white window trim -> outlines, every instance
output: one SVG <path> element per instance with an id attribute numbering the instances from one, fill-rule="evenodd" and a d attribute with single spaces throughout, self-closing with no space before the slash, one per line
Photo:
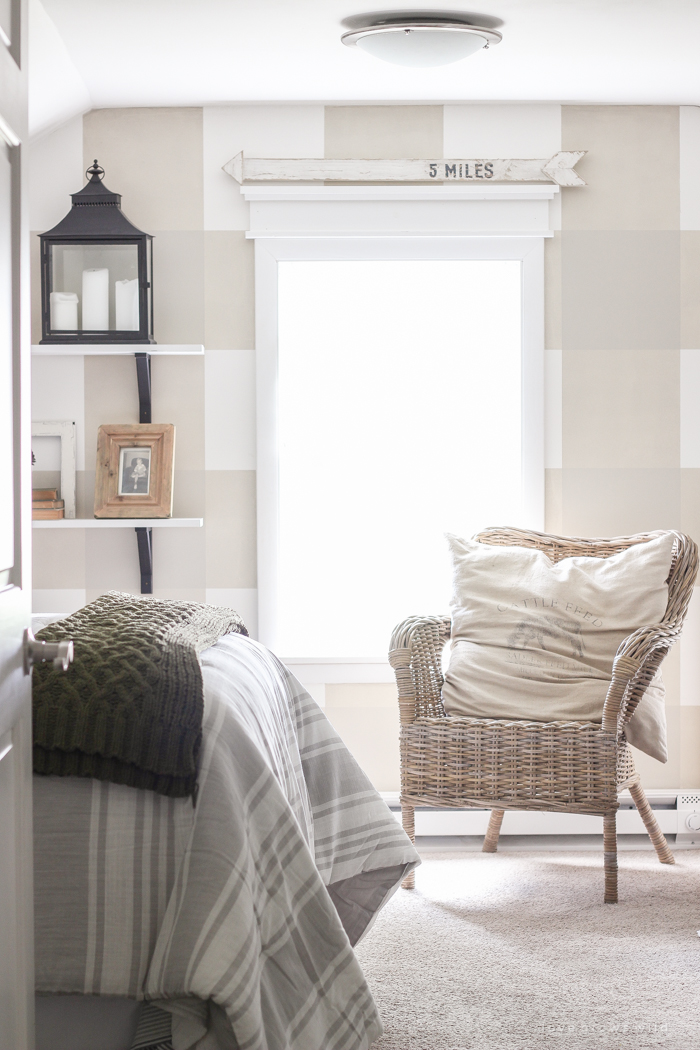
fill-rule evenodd
<path id="1" fill-rule="evenodd" d="M 277 632 L 276 627 L 278 542 L 278 430 L 277 407 L 278 345 L 277 302 L 278 262 L 285 260 L 413 259 L 519 259 L 522 263 L 523 300 L 522 461 L 525 522 L 534 529 L 542 530 L 544 522 L 544 395 L 543 240 L 539 238 L 433 238 L 419 239 L 357 238 L 350 240 L 284 238 L 256 240 L 257 460 L 257 486 L 259 639 L 272 649 L 276 648 Z"/>
<path id="2" fill-rule="evenodd" d="M 257 507 L 259 640 L 276 651 L 279 502 L 278 419 L 278 262 L 293 260 L 443 260 L 516 259 L 522 262 L 523 319 L 522 422 L 522 469 L 525 523 L 534 530 L 544 529 L 544 238 L 552 236 L 547 212 L 558 187 L 487 187 L 475 195 L 470 187 L 449 187 L 450 194 L 438 187 L 363 187 L 360 195 L 357 187 L 259 186 L 243 189 L 251 204 L 251 229 L 247 235 L 255 241 L 257 398 Z M 315 681 L 368 681 L 368 669 L 376 664 L 375 682 L 391 680 L 389 669 L 372 658 L 321 660 L 310 654 L 293 654 L 294 663 L 308 672 L 313 664 Z M 402 230 L 389 229 L 386 205 L 394 199 L 401 208 Z M 448 234 L 444 229 L 447 210 L 455 221 Z M 412 212 L 417 207 L 414 230 L 405 228 Z M 513 208 L 511 223 L 502 209 Z M 495 221 L 487 233 L 490 213 Z M 291 662 L 292 654 L 279 654 Z"/>
<path id="3" fill-rule="evenodd" d="M 441 186 L 392 186 L 254 185 L 241 187 L 250 210 L 250 227 L 246 238 L 361 237 L 395 237 L 438 236 L 447 238 L 469 236 L 509 237 L 522 236 L 551 237 L 557 219 L 559 187 L 554 185 L 500 184 L 478 186 L 459 184 L 445 184 Z"/>

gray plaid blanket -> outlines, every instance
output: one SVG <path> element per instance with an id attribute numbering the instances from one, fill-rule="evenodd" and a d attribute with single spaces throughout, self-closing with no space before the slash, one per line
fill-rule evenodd
<path id="1" fill-rule="evenodd" d="M 267 649 L 243 636 L 230 634 L 202 654 L 205 706 L 197 804 L 103 781 L 35 776 L 35 867 L 36 989 L 41 993 L 104 994 L 146 999 L 171 1014 L 173 1047 L 231 1047 L 240 1050 L 364 1050 L 382 1033 L 377 1011 L 351 947 L 367 931 L 375 915 L 418 859 L 410 842 L 313 700 Z"/>

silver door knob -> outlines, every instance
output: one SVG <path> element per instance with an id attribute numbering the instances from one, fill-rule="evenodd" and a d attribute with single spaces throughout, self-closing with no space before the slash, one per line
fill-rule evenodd
<path id="1" fill-rule="evenodd" d="M 58 642 L 48 642 L 37 640 L 29 629 L 25 629 L 23 644 L 24 670 L 25 674 L 30 675 L 33 664 L 51 662 L 55 668 L 66 672 L 74 656 L 72 639 Z"/>

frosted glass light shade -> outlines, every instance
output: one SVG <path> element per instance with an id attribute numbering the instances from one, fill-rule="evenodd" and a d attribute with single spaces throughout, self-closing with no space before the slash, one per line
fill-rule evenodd
<path id="1" fill-rule="evenodd" d="M 483 37 L 465 33 L 446 30 L 418 29 L 406 30 L 401 29 L 379 34 L 369 34 L 357 40 L 357 46 L 377 58 L 395 64 L 413 67 L 431 67 L 449 64 L 465 58 L 484 47 L 486 42 Z"/>
<path id="2" fill-rule="evenodd" d="M 343 35 L 342 42 L 348 46 L 356 46 L 377 58 L 395 64 L 413 67 L 435 67 L 460 61 L 486 46 L 500 42 L 502 36 L 495 31 L 458 23 L 437 22 L 433 23 L 412 23 L 404 22 L 391 25 L 370 26 Z"/>

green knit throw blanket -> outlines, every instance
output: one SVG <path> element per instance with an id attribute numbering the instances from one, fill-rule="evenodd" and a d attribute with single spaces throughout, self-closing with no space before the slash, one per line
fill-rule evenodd
<path id="1" fill-rule="evenodd" d="M 66 674 L 48 664 L 35 666 L 33 673 L 33 761 L 36 774 L 90 777 L 152 790 L 176 798 L 196 795 L 197 759 L 202 740 L 203 680 L 198 654 L 227 633 L 249 633 L 235 611 L 189 602 L 148 599 L 111 591 L 68 617 L 43 628 L 36 637 L 46 641 L 74 640 L 74 661 Z"/>

